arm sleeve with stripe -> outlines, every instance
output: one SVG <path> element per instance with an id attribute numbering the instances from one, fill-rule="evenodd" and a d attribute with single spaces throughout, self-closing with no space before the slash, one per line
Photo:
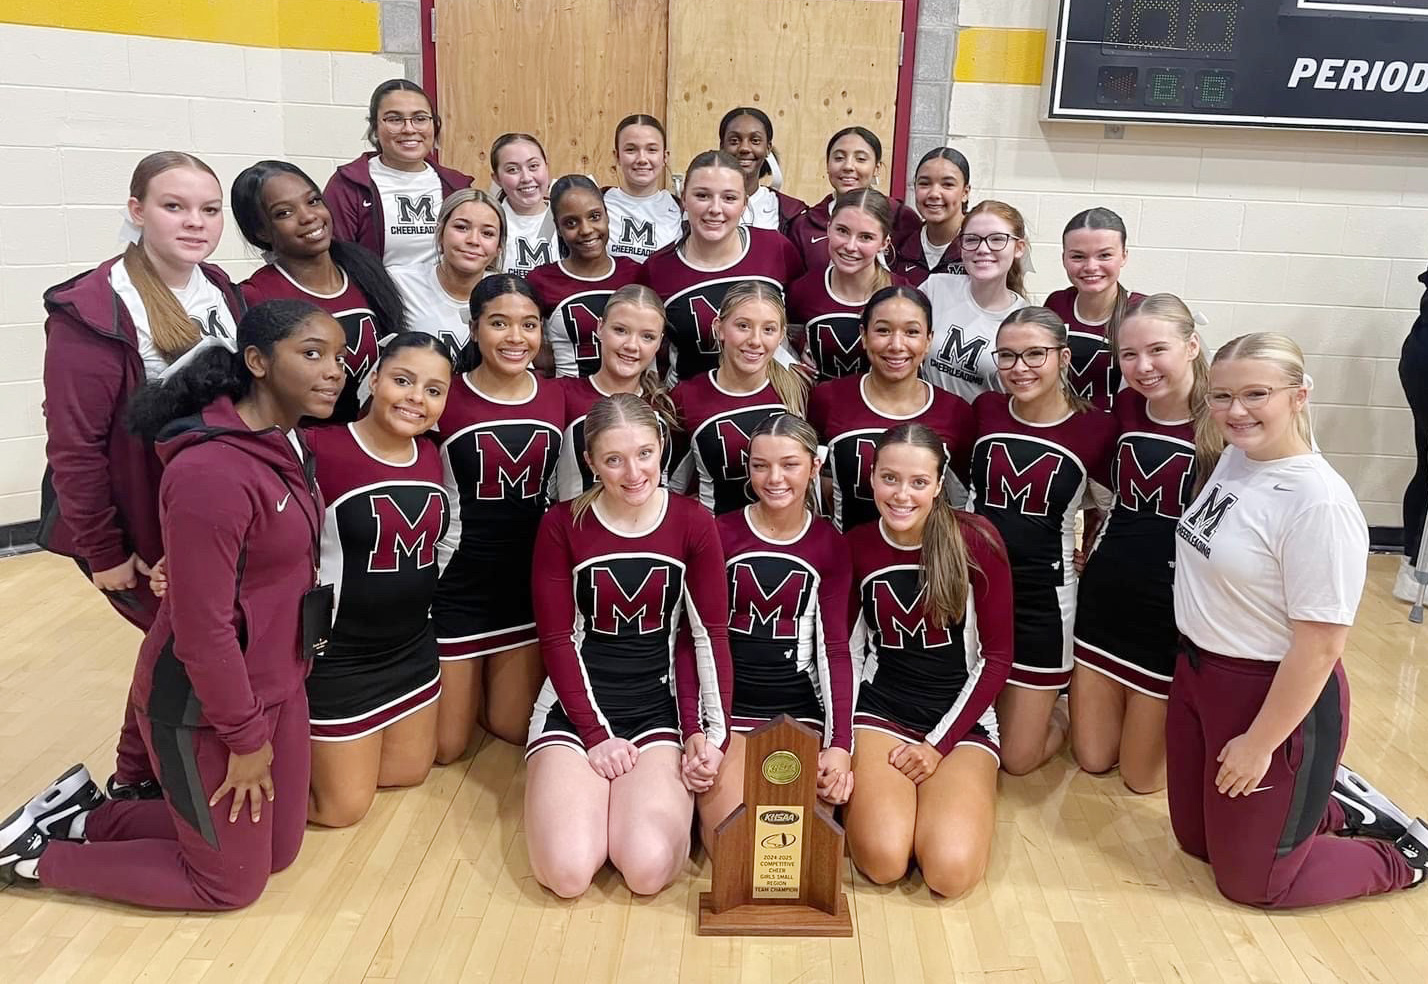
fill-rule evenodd
<path id="1" fill-rule="evenodd" d="M 699 731 L 722 749 L 727 747 L 733 680 L 732 662 L 727 633 L 729 602 L 724 557 L 713 516 L 701 508 L 689 508 L 690 526 L 687 536 L 684 611 L 676 648 L 676 689 L 682 735 L 686 740 Z"/>
<path id="2" fill-rule="evenodd" d="M 851 593 L 852 572 L 850 554 L 846 543 L 841 536 L 836 536 L 827 570 L 820 571 L 819 604 L 821 642 L 817 654 L 820 676 L 828 701 L 825 711 L 831 725 L 831 745 L 852 752 L 853 665 L 849 647 L 850 631 L 848 599 Z"/>

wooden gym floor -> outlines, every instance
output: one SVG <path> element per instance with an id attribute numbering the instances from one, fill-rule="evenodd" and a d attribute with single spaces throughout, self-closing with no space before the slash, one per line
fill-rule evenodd
<path id="1" fill-rule="evenodd" d="M 585 899 L 565 903 L 544 892 L 530 876 L 522 835 L 523 770 L 520 750 L 487 740 L 468 762 L 436 770 L 423 788 L 380 794 L 369 818 L 351 830 L 310 830 L 301 857 L 250 910 L 213 916 L 153 913 L 20 887 L 0 892 L 0 981 L 151 981 L 448 981 L 802 984 L 821 982 L 1007 982 L 1420 981 L 1428 979 L 1428 889 L 1315 910 L 1268 915 L 1220 899 L 1205 866 L 1178 853 L 1170 834 L 1163 795 L 1137 798 L 1112 778 L 1081 775 L 1064 755 L 1030 778 L 1003 778 L 998 830 L 986 883 L 960 902 L 934 901 L 919 880 L 879 889 L 849 871 L 845 877 L 858 936 L 847 940 L 702 939 L 693 934 L 698 892 L 708 884 L 707 863 L 653 899 L 634 899 L 607 868 Z M 75 760 L 85 760 L 100 780 L 107 776 L 138 637 L 65 560 L 34 554 L 0 561 L 0 812 L 12 810 Z M 1354 692 L 1353 732 L 1347 761 L 1409 810 L 1428 813 L 1428 630 L 1411 624 L 1389 592 L 1396 559 L 1377 557 L 1346 659 Z"/>

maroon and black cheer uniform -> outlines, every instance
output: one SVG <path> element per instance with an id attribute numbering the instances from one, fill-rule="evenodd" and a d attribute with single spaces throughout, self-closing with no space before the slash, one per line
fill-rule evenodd
<path id="1" fill-rule="evenodd" d="M 596 278 L 587 278 L 571 273 L 562 259 L 536 267 L 526 277 L 537 296 L 545 322 L 545 337 L 552 348 L 558 376 L 588 376 L 599 370 L 601 363 L 600 347 L 596 332 L 610 295 L 623 286 L 635 282 L 641 268 L 639 263 L 627 257 L 614 257 L 608 275 Z"/>
<path id="2" fill-rule="evenodd" d="M 1068 344 L 1071 355 L 1069 374 L 1073 389 L 1082 397 L 1088 400 L 1099 410 L 1110 410 L 1122 385 L 1117 356 L 1109 350 L 1108 323 L 1092 324 L 1080 320 L 1075 312 L 1076 287 L 1068 287 L 1048 295 L 1045 306 L 1061 317 L 1068 327 Z M 1143 294 L 1130 293 L 1128 304 L 1132 306 L 1145 298 Z"/>
<path id="3" fill-rule="evenodd" d="M 831 265 L 818 270 L 810 270 L 789 286 L 787 301 L 788 320 L 790 325 L 803 325 L 802 359 L 812 370 L 817 381 L 861 374 L 869 369 L 860 328 L 860 321 L 865 305 L 839 297 L 833 291 Z M 906 284 L 905 279 L 894 274 L 892 281 L 894 285 Z"/>
<path id="4" fill-rule="evenodd" d="M 834 195 L 831 191 L 823 200 L 811 205 L 789 223 L 787 234 L 801 256 L 805 267 L 810 270 L 823 269 L 829 264 L 828 241 L 828 228 L 831 221 Z M 894 211 L 892 236 L 894 241 L 920 228 L 923 221 L 916 211 L 895 199 L 890 199 Z"/>
<path id="5" fill-rule="evenodd" d="M 767 418 L 787 412 L 772 384 L 766 381 L 760 389 L 748 394 L 732 393 L 721 388 L 716 381 L 717 370 L 711 370 L 675 387 L 671 392 L 681 430 L 689 441 L 689 450 L 683 461 L 677 464 L 670 483 L 676 490 L 696 495 L 706 508 L 718 515 L 756 501 L 748 479 L 748 455 L 751 432 Z"/>

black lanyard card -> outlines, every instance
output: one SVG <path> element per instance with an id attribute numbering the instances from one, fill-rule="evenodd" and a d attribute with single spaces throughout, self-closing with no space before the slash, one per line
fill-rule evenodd
<path id="1" fill-rule="evenodd" d="M 302 654 L 304 659 L 310 660 L 324 655 L 329 641 L 332 626 L 334 609 L 334 588 L 332 584 L 319 584 L 304 593 L 301 606 Z"/>

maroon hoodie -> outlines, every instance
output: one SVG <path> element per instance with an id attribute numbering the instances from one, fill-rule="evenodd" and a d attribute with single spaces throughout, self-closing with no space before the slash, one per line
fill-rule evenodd
<path id="1" fill-rule="evenodd" d="M 300 611 L 302 595 L 315 584 L 314 541 L 320 532 L 324 508 L 305 446 L 302 463 L 288 434 L 276 428 L 253 432 L 242 421 L 229 398 L 223 396 L 192 417 L 177 420 L 165 427 L 156 446 L 164 467 L 159 496 L 164 543 L 183 546 L 167 555 L 169 586 L 154 624 L 141 647 L 130 699 L 150 719 L 175 726 L 211 727 L 234 754 L 252 753 L 270 738 L 263 712 L 302 692 L 308 665 L 301 655 Z"/>
<path id="2" fill-rule="evenodd" d="M 834 195 L 831 193 L 817 203 L 808 206 L 806 210 L 790 221 L 786 235 L 795 245 L 804 259 L 806 269 L 824 269 L 828 263 L 827 235 Z M 922 221 L 917 212 L 896 199 L 890 199 L 893 209 L 893 226 L 892 237 L 894 242 L 921 227 Z"/>
<path id="3" fill-rule="evenodd" d="M 83 560 L 92 572 L 107 570 L 122 564 L 134 552 L 150 565 L 163 555 L 157 504 L 161 465 L 151 448 L 124 428 L 123 414 L 130 395 L 146 383 L 135 327 L 126 307 L 110 286 L 109 275 L 118 257 L 47 291 L 43 300 L 47 311 L 44 374 L 47 467 L 42 486 L 39 544 L 50 551 Z M 201 271 L 224 295 L 236 322 L 246 308 L 239 293 L 221 268 L 201 263 Z"/>
<path id="4" fill-rule="evenodd" d="M 361 244 L 379 257 L 384 257 L 385 226 L 380 195 L 374 187 L 370 172 L 370 162 L 377 152 L 373 150 L 338 168 L 329 180 L 323 192 L 324 200 L 332 216 L 332 238 Z M 442 187 L 443 198 L 458 190 L 472 186 L 474 180 L 471 176 L 428 160 L 437 173 Z"/>
<path id="5" fill-rule="evenodd" d="M 948 245 L 941 259 L 932 270 L 928 268 L 922 242 L 923 224 L 905 228 L 900 235 L 894 235 L 894 257 L 890 265 L 892 271 L 903 276 L 912 284 L 919 287 L 934 273 L 966 274 L 961 256 L 960 241 L 955 238 Z"/>

